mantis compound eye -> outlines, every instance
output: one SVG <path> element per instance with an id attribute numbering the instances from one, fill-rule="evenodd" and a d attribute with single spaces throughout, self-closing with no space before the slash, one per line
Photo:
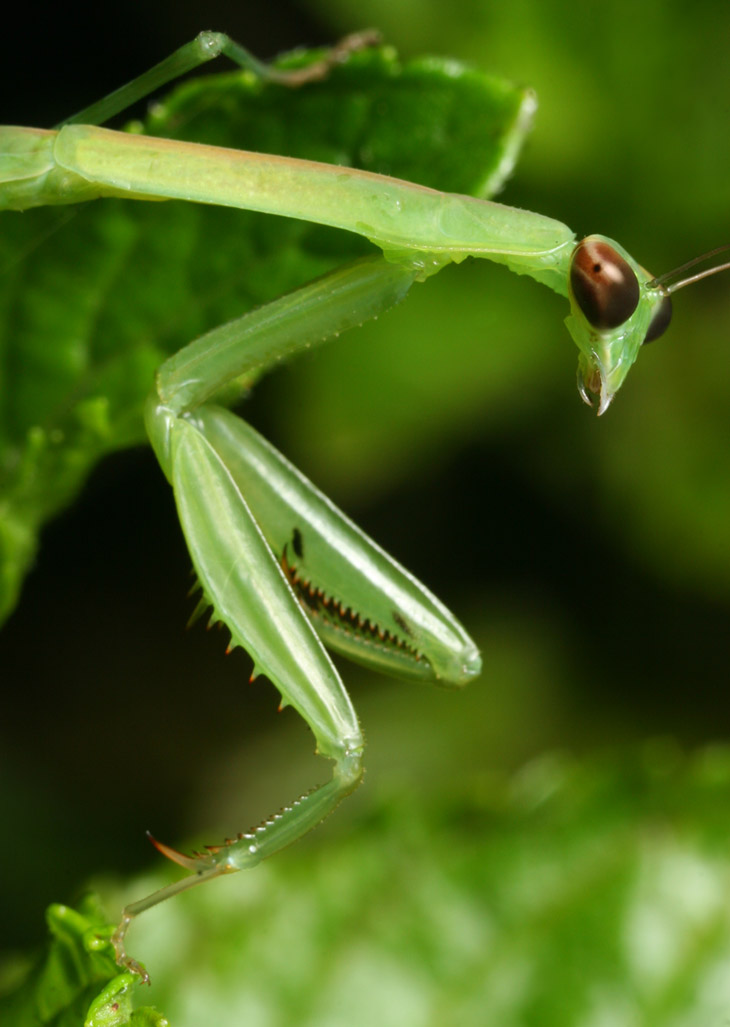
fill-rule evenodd
<path id="1" fill-rule="evenodd" d="M 669 325 L 672 315 L 672 302 L 669 295 L 664 295 L 660 304 L 655 311 L 644 339 L 643 344 L 649 343 L 660 337 L 665 331 Z"/>
<path id="2" fill-rule="evenodd" d="M 588 237 L 579 243 L 572 257 L 570 273 L 570 283 L 575 300 L 591 326 L 599 330 L 612 329 L 621 325 L 630 318 L 638 306 L 640 295 L 638 280 L 632 268 L 611 245 L 597 237 Z"/>

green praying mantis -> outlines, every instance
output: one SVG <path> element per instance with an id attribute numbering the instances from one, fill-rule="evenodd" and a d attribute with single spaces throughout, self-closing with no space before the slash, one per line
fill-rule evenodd
<path id="1" fill-rule="evenodd" d="M 362 778 L 363 740 L 355 711 L 324 646 L 377 670 L 408 678 L 461 687 L 481 672 L 479 650 L 453 615 L 418 581 L 371 540 L 251 427 L 216 400 L 244 376 L 249 380 L 286 357 L 378 316 L 403 299 L 412 285 L 469 256 L 490 259 L 546 285 L 570 301 L 566 324 L 579 350 L 579 395 L 601 415 L 607 410 L 644 344 L 660 336 L 670 322 L 672 292 L 727 265 L 680 277 L 698 261 L 655 279 L 618 244 L 599 235 L 578 241 L 568 227 L 546 216 L 349 167 L 102 128 L 97 125 L 194 66 L 223 53 L 257 78 L 297 89 L 319 80 L 373 40 L 366 34 L 350 38 L 321 58 L 293 71 L 262 64 L 224 35 L 206 32 L 138 79 L 54 129 L 0 128 L 0 208 L 11 211 L 81 203 L 107 197 L 144 201 L 176 200 L 263 212 L 334 227 L 362 236 L 380 252 L 363 256 L 200 336 L 160 365 L 145 410 L 146 431 L 173 492 L 201 594 L 196 616 L 207 610 L 254 659 L 254 675 L 265 674 L 314 731 L 317 752 L 334 763 L 331 780 L 307 793 L 253 830 L 189 857 L 155 840 L 158 850 L 191 872 L 188 876 L 126 907 L 113 940 L 118 962 L 147 980 L 146 970 L 125 952 L 125 932 L 134 917 L 163 900 L 210 878 L 252 867 L 319 824 Z M 514 121 L 528 118 L 534 100 L 526 93 Z M 503 172 L 512 160 L 506 145 Z"/>

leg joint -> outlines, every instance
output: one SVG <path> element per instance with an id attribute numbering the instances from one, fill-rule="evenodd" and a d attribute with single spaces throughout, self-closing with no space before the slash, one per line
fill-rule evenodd
<path id="1" fill-rule="evenodd" d="M 342 795 L 349 795 L 359 784 L 363 775 L 363 747 L 361 743 L 358 747 L 348 748 L 338 760 L 334 772 L 333 776 Z"/>

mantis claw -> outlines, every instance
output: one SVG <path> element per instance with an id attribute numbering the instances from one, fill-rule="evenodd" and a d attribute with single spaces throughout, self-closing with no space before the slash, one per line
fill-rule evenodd
<path id="1" fill-rule="evenodd" d="M 210 856 L 205 854 L 195 852 L 189 856 L 159 841 L 148 831 L 147 836 L 153 845 L 162 855 L 186 869 L 198 874 L 201 870 L 210 868 Z M 210 851 L 215 851 L 212 847 Z"/>

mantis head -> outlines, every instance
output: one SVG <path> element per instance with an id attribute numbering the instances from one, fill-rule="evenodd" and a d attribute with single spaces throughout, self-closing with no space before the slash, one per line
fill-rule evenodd
<path id="1" fill-rule="evenodd" d="M 604 237 L 595 235 L 584 238 L 576 247 L 571 258 L 569 281 L 570 314 L 565 322 L 579 350 L 578 387 L 581 397 L 588 405 L 593 406 L 593 396 L 597 398 L 599 415 L 606 411 L 637 357 L 641 346 L 661 335 L 670 323 L 672 310 L 669 294 L 615 242 Z"/>
<path id="2" fill-rule="evenodd" d="M 671 293 L 699 279 L 730 267 L 729 263 L 721 263 L 676 281 L 671 280 L 703 261 L 727 250 L 728 246 L 719 247 L 658 278 L 653 278 L 614 241 L 595 235 L 583 239 L 576 247 L 571 258 L 569 281 L 570 314 L 565 322 L 579 349 L 578 385 L 581 398 L 592 407 L 594 396 L 598 399 L 598 415 L 605 412 L 637 357 L 640 347 L 662 335 L 670 323 L 672 312 Z"/>

